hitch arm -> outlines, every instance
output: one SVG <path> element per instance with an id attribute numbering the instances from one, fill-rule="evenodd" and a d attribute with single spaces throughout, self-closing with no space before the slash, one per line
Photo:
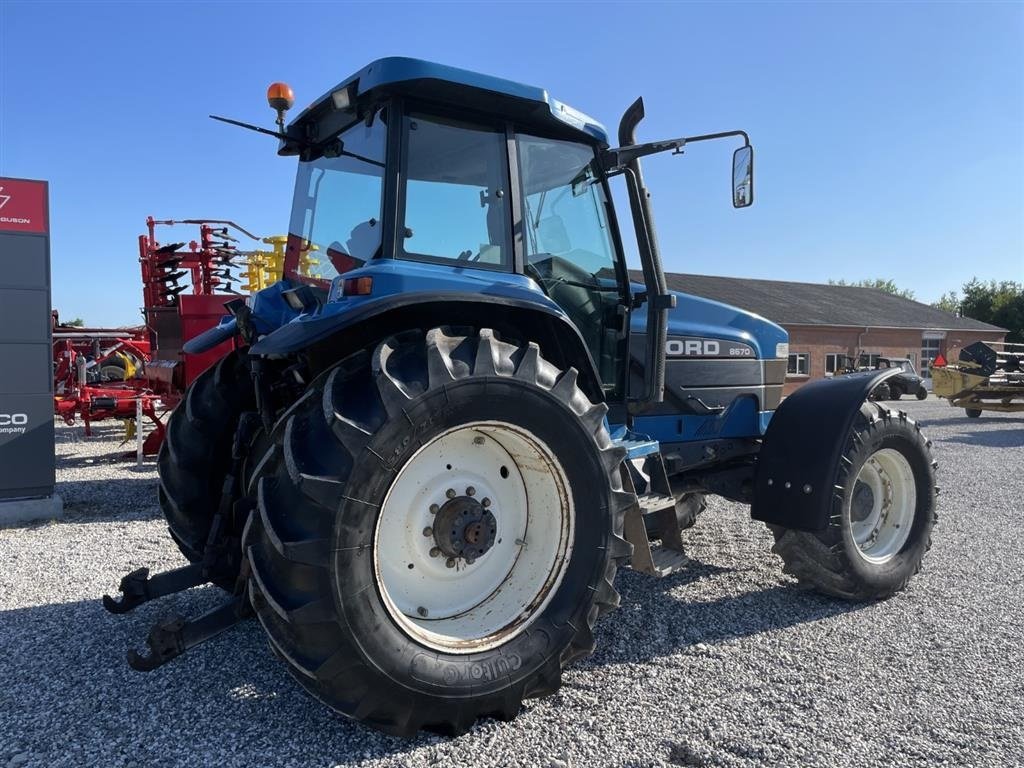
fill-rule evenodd
<path id="1" fill-rule="evenodd" d="M 103 607 L 113 614 L 124 614 L 149 601 L 206 583 L 209 579 L 202 561 L 201 561 L 149 577 L 149 568 L 140 568 L 124 576 L 120 582 L 119 589 L 122 595 L 118 600 L 108 595 L 103 595 Z"/>
<path id="2" fill-rule="evenodd" d="M 179 616 L 169 616 L 153 626 L 146 641 L 150 652 L 145 655 L 129 649 L 127 656 L 129 666 L 136 671 L 151 671 L 163 665 L 192 648 L 244 621 L 250 614 L 251 608 L 245 595 L 239 595 L 193 620 L 186 620 Z"/>

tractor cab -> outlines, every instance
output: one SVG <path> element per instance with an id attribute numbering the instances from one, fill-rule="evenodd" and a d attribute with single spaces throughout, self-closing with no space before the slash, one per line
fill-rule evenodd
<path id="1" fill-rule="evenodd" d="M 715 138 L 742 137 L 744 144 L 733 157 L 733 204 L 744 208 L 753 201 L 752 148 L 740 131 L 635 145 L 632 134 L 642 114 L 642 101 L 633 106 L 620 127 L 622 147 L 611 149 L 607 132 L 596 120 L 554 99 L 541 89 L 418 60 L 394 58 L 376 61 L 329 91 L 280 132 L 280 154 L 299 157 L 286 254 L 285 278 L 293 284 L 309 286 L 302 309 L 319 318 L 350 310 L 354 300 L 379 300 L 385 292 L 419 293 L 481 288 L 529 302 L 568 324 L 572 339 L 558 342 L 580 358 L 572 361 L 590 378 L 590 390 L 612 404 L 632 401 L 638 409 L 663 398 L 668 318 L 678 299 L 667 290 L 639 164 L 640 156 L 671 150 L 679 155 L 684 144 Z M 643 291 L 631 287 L 608 182 L 622 175 L 634 204 L 634 225 L 645 277 Z M 631 340 L 650 347 L 638 352 L 640 379 L 628 386 L 630 314 L 645 307 L 644 335 Z M 517 315 L 492 305 L 487 311 L 496 323 L 519 327 Z M 268 94 L 283 126 L 283 84 L 274 84 Z"/>

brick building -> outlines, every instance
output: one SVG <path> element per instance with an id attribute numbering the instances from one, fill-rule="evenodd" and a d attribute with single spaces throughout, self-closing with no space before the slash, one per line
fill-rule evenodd
<path id="1" fill-rule="evenodd" d="M 835 369 L 836 355 L 866 356 L 872 364 L 877 356 L 911 359 L 927 378 L 927 364 L 939 353 L 955 358 L 960 348 L 976 341 L 1002 341 L 1007 330 L 980 321 L 956 316 L 922 303 L 902 298 L 873 288 L 669 273 L 667 277 L 669 288 L 733 305 L 754 312 L 783 326 L 789 332 L 789 370 L 784 395 L 807 381 L 829 375 Z"/>

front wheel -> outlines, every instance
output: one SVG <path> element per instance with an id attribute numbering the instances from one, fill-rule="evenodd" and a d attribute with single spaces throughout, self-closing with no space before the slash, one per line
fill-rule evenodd
<path id="1" fill-rule="evenodd" d="M 250 485 L 259 502 L 245 536 L 252 602 L 274 648 L 295 678 L 314 696 L 341 713 L 389 733 L 408 736 L 423 728 L 449 733 L 463 733 L 479 717 L 514 718 L 524 698 L 549 695 L 559 688 L 562 666 L 593 651 L 594 620 L 620 601 L 612 584 L 618 561 L 630 553 L 622 537 L 623 515 L 633 497 L 621 491 L 619 468 L 625 453 L 611 443 L 604 425 L 605 406 L 592 404 L 576 383 L 576 370 L 561 371 L 542 358 L 537 345 L 504 343 L 489 331 L 436 329 L 390 337 L 371 354 L 359 353 L 340 362 L 314 382 L 273 432 L 278 442 Z"/>
<path id="2" fill-rule="evenodd" d="M 965 413 L 968 418 L 979 418 L 982 414 L 982 410 L 973 408 L 965 408 Z"/>
<path id="3" fill-rule="evenodd" d="M 775 538 L 774 552 L 783 559 L 785 572 L 797 578 L 800 583 L 827 594 L 853 600 L 883 599 L 901 590 L 920 569 L 923 558 L 930 547 L 935 515 L 934 463 L 930 455 L 929 444 L 912 420 L 885 407 L 864 403 L 847 438 L 837 474 L 829 526 L 824 531 L 813 533 L 770 526 Z"/>
<path id="4" fill-rule="evenodd" d="M 924 386 L 920 386 L 916 392 L 916 396 L 919 401 L 922 401 L 926 399 L 928 395 L 928 391 Z"/>

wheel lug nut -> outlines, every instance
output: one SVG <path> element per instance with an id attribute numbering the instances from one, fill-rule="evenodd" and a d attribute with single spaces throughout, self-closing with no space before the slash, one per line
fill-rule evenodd
<path id="1" fill-rule="evenodd" d="M 487 508 L 489 508 L 491 504 L 491 500 L 487 497 L 484 497 L 481 502 L 482 507 Z"/>
<path id="2" fill-rule="evenodd" d="M 484 443 L 484 437 L 482 436 L 477 436 L 473 438 L 473 443 L 476 445 L 483 445 Z"/>
<path id="3" fill-rule="evenodd" d="M 440 547 L 431 548 L 429 553 L 430 557 L 434 558 L 438 557 L 441 553 Z"/>
<path id="4" fill-rule="evenodd" d="M 446 497 L 450 499 L 451 499 L 455 498 L 457 494 L 455 490 L 451 488 L 449 488 L 446 492 Z"/>
<path id="5" fill-rule="evenodd" d="M 473 486 L 469 486 L 466 490 L 466 495 L 469 496 L 474 496 L 476 492 L 475 488 Z"/>
<path id="6" fill-rule="evenodd" d="M 438 514 L 440 507 L 436 504 L 431 504 L 429 508 L 429 512 L 434 515 Z"/>
<path id="7" fill-rule="evenodd" d="M 417 608 L 417 613 L 422 617 L 426 617 L 428 614 L 428 610 L 424 607 L 421 606 Z"/>
<path id="8" fill-rule="evenodd" d="M 423 535 L 426 537 L 431 537 L 433 534 L 433 529 L 429 526 L 428 526 L 423 529 Z"/>
<path id="9" fill-rule="evenodd" d="M 445 564 L 447 568 L 452 568 L 454 567 L 456 563 L 455 558 L 448 558 Z"/>
<path id="10" fill-rule="evenodd" d="M 475 558 L 466 558 L 466 561 L 467 565 L 471 565 L 475 562 Z"/>

